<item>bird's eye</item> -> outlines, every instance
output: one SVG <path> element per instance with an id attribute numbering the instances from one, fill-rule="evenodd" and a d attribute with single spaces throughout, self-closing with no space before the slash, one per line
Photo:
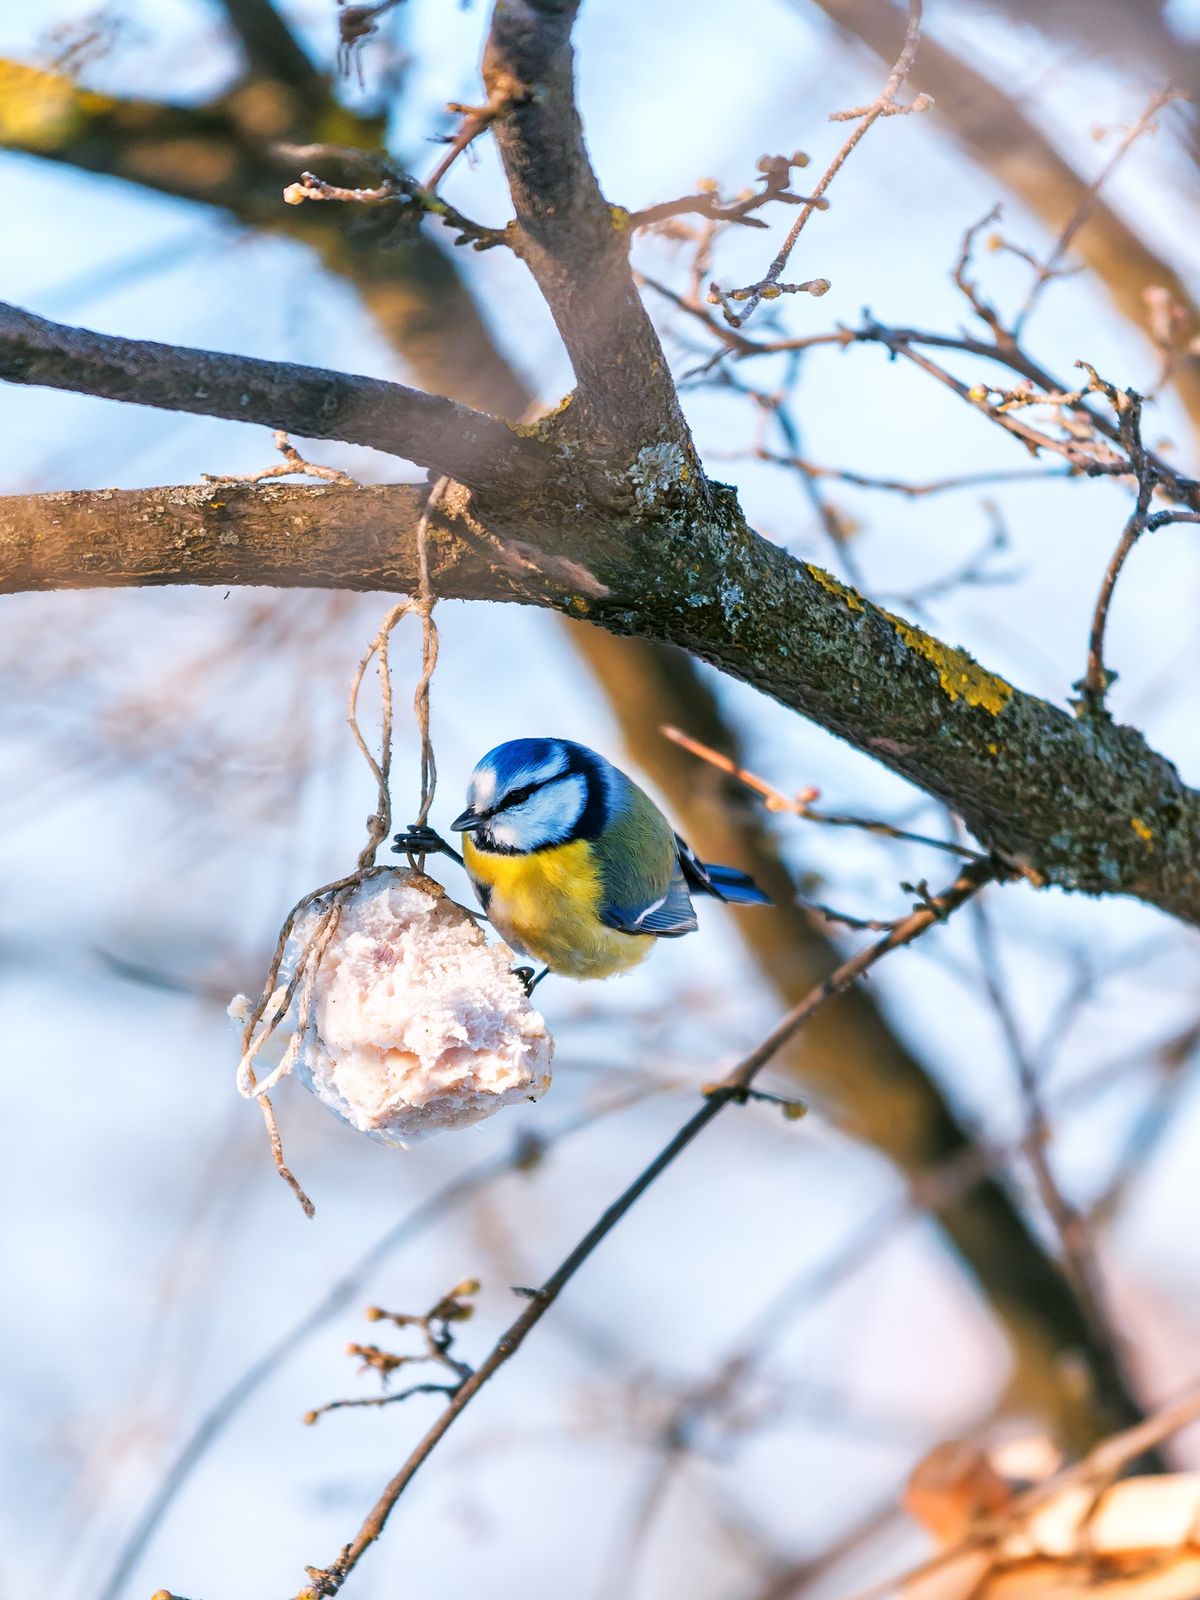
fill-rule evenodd
<path id="1" fill-rule="evenodd" d="M 503 797 L 497 810 L 506 810 L 521 804 L 532 795 L 539 786 L 534 784 L 529 784 L 513 790 Z"/>

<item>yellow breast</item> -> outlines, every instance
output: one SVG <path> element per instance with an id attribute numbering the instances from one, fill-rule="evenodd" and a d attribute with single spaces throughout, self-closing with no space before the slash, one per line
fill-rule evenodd
<path id="1" fill-rule="evenodd" d="M 528 854 L 497 854 L 478 850 L 468 834 L 464 839 L 464 861 L 495 928 L 508 943 L 548 965 L 552 971 L 580 978 L 602 978 L 631 967 L 646 956 L 652 943 L 651 936 L 627 934 L 605 926 L 596 914 L 603 895 L 600 877 L 588 840 L 580 840 Z"/>

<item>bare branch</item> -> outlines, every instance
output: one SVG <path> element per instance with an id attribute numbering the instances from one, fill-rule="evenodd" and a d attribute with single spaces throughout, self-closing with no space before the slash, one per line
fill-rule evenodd
<path id="1" fill-rule="evenodd" d="M 250 473 L 240 474 L 221 474 L 201 473 L 202 480 L 212 484 L 258 483 L 271 479 L 293 476 L 306 476 L 350 486 L 356 481 L 340 469 L 308 461 L 291 444 L 284 430 L 276 430 L 274 437 L 275 449 L 285 458 L 280 462 Z"/>
<path id="2" fill-rule="evenodd" d="M 767 811 L 792 815 L 827 826 L 848 827 L 942 851 L 977 861 L 985 858 L 978 853 L 953 841 L 905 830 L 879 819 L 825 812 L 815 809 L 812 802 L 819 798 L 820 790 L 809 787 L 789 797 L 760 777 L 735 763 L 721 753 L 671 726 L 662 726 L 659 731 L 666 737 L 700 759 L 735 778 L 763 798 Z"/>
<path id="3" fill-rule="evenodd" d="M 1104 639 L 1109 611 L 1118 579 L 1132 550 L 1144 533 L 1177 522 L 1199 522 L 1200 512 L 1170 509 L 1151 515 L 1150 508 L 1155 493 L 1164 479 L 1160 460 L 1145 447 L 1141 433 L 1142 397 L 1133 391 L 1120 390 L 1101 379 L 1086 363 L 1078 363 L 1090 372 L 1090 387 L 1107 395 L 1116 413 L 1120 441 L 1137 482 L 1137 498 L 1107 567 L 1093 613 L 1089 637 L 1087 671 L 1077 686 L 1082 696 L 1081 705 L 1090 715 L 1106 715 L 1105 696 L 1116 675 L 1104 668 Z"/>
<path id="4" fill-rule="evenodd" d="M 492 94 L 487 104 L 479 107 L 450 102 L 448 110 L 461 116 L 462 121 L 458 132 L 447 141 L 448 149 L 431 174 L 425 187 L 434 192 L 460 155 L 480 136 L 484 133 L 494 120 L 511 108 L 511 100 L 506 92 Z"/>
<path id="5" fill-rule="evenodd" d="M 479 1292 L 480 1282 L 469 1278 L 441 1297 L 428 1312 L 419 1315 L 388 1312 L 374 1305 L 365 1311 L 368 1321 L 390 1321 L 402 1329 L 414 1328 L 421 1334 L 423 1349 L 402 1353 L 386 1351 L 375 1345 L 349 1344 L 346 1353 L 362 1360 L 361 1371 L 376 1371 L 385 1389 L 392 1376 L 401 1369 L 432 1364 L 442 1367 L 450 1376 L 441 1382 L 426 1379 L 398 1391 L 327 1402 L 306 1413 L 303 1421 L 312 1426 L 322 1416 L 337 1410 L 388 1407 L 420 1394 L 438 1393 L 452 1399 L 472 1372 L 470 1365 L 453 1354 L 455 1323 L 468 1320 L 474 1313 L 473 1296 Z"/>
<path id="6" fill-rule="evenodd" d="M 919 96 L 911 105 L 899 106 L 895 99 L 913 67 L 920 38 L 922 0 L 908 0 L 908 16 L 903 47 L 885 86 L 878 97 L 868 105 L 830 114 L 830 121 L 857 121 L 858 126 L 837 152 L 814 189 L 761 280 L 753 284 L 724 292 L 713 282 L 709 296 L 711 303 L 721 305 L 726 321 L 736 328 L 744 325 L 764 299 L 773 299 L 785 293 L 823 294 L 830 287 L 824 278 L 797 284 L 784 284 L 780 280 L 800 235 L 843 165 L 873 124 L 882 117 L 927 109 L 933 103 L 928 96 Z"/>
<path id="7" fill-rule="evenodd" d="M 1021 443 L 1032 456 L 1046 450 L 1063 457 L 1073 472 L 1089 476 L 1137 476 L 1137 468 L 1126 451 L 1119 421 L 1088 403 L 1088 395 L 1113 390 L 1094 377 L 1074 389 L 1060 382 L 1008 336 L 995 341 L 959 334 L 940 334 L 910 327 L 886 326 L 867 314 L 861 326 L 768 343 L 741 342 L 733 351 L 737 359 L 826 346 L 839 348 L 875 343 L 908 360 L 984 414 Z M 969 386 L 923 353 L 927 349 L 948 349 L 974 355 L 1009 369 L 1024 381 L 1019 387 L 1005 389 L 980 383 Z M 1160 454 L 1147 450 L 1146 457 L 1163 492 L 1181 503 L 1200 510 L 1200 482 L 1175 468 Z M 1037 405 L 1071 413 L 1070 423 L 1054 434 L 1023 419 L 1017 413 Z M 698 308 L 684 307 L 702 317 Z M 1089 372 L 1087 362 L 1075 363 Z"/>
<path id="8" fill-rule="evenodd" d="M 529 485 L 541 453 L 498 420 L 445 399 L 392 383 L 315 368 L 110 336 L 51 322 L 12 306 L 0 305 L 0 377 L 10 382 L 46 386 L 175 411 L 254 422 L 313 438 L 336 439 L 377 448 L 481 487 Z"/>
<path id="9" fill-rule="evenodd" d="M 628 263 L 629 213 L 606 202 L 591 168 L 574 99 L 571 30 L 580 0 L 508 0 L 495 8 L 482 68 L 490 102 L 503 101 L 509 108 L 491 124 L 509 183 L 520 234 L 514 246 L 527 262 L 551 310 L 575 371 L 582 417 L 631 462 L 641 449 L 665 443 L 692 460 L 692 448 L 665 356 L 635 287 Z"/>
<path id="10" fill-rule="evenodd" d="M 594 1126 L 596 1122 L 641 1102 L 651 1090 L 645 1085 L 621 1090 L 600 1105 L 567 1118 L 542 1134 L 522 1133 L 508 1150 L 475 1164 L 404 1213 L 329 1286 L 283 1333 L 257 1354 L 205 1412 L 177 1450 L 120 1549 L 97 1594 L 97 1600 L 118 1600 L 157 1529 L 205 1456 L 242 1408 L 293 1356 L 349 1306 L 388 1259 L 485 1190 L 494 1179 L 507 1172 L 530 1170 L 561 1143 Z"/>
<path id="11" fill-rule="evenodd" d="M 702 180 L 699 193 L 652 205 L 630 214 L 629 221 L 632 228 L 652 227 L 681 215 L 698 215 L 710 221 L 735 223 L 754 228 L 767 228 L 767 224 L 753 213 L 773 202 L 827 209 L 828 202 L 818 197 L 797 195 L 790 188 L 793 169 L 807 166 L 809 159 L 804 152 L 796 151 L 790 157 L 765 155 L 757 162 L 761 190 L 745 192 L 734 199 L 723 199 L 712 180 Z"/>
<path id="12" fill-rule="evenodd" d="M 956 139 L 968 155 L 1056 231 L 1071 223 L 1089 186 L 1028 113 L 1022 101 L 934 37 L 925 36 L 920 49 L 921 85 L 936 98 L 939 126 Z M 1085 224 L 1073 240 L 1075 251 L 1102 283 L 1117 309 L 1135 326 L 1148 326 L 1147 291 L 1165 289 L 1195 328 L 1200 311 L 1188 287 L 1168 259 L 1100 198 L 1092 202 Z M 880 59 L 892 59 L 900 23 L 893 0 L 790 0 L 797 10 L 814 2 L 840 28 L 863 40 Z M 1182 353 L 1169 374 L 1196 428 L 1200 428 L 1200 356 L 1194 352 Z M 1094 22 L 1088 33 L 1093 41 L 1111 40 L 1116 33 Z M 1045 18 L 1062 10 L 1039 2 L 1034 9 Z M 1124 4 L 1118 8 L 1127 19 L 1134 14 Z M 1174 50 L 1185 48 L 1177 38 Z"/>
<path id="13" fill-rule="evenodd" d="M 854 487 L 893 493 L 909 500 L 1007 483 L 1073 476 L 1070 468 L 999 469 L 960 474 L 924 481 L 915 481 L 886 478 L 823 465 L 801 457 L 785 456 L 759 447 L 750 453 L 752 458 L 799 472 L 814 479 L 840 482 Z M 723 459 L 719 456 L 707 459 Z"/>
<path id="14" fill-rule="evenodd" d="M 282 198 L 288 205 L 300 205 L 307 201 L 373 205 L 388 204 L 396 206 L 402 215 L 418 223 L 423 215 L 437 216 L 456 235 L 456 246 L 469 241 L 477 251 L 513 242 L 509 230 L 489 228 L 475 222 L 382 154 L 326 144 L 295 145 L 283 144 L 276 147 L 278 155 L 289 160 L 308 161 L 331 159 L 353 167 L 368 167 L 385 176 L 373 187 L 350 187 L 329 183 L 310 171 L 303 171 L 299 180 L 285 187 Z"/>
<path id="15" fill-rule="evenodd" d="M 1139 118 L 1127 131 L 1101 172 L 1083 193 L 1075 210 L 1062 229 L 1045 261 L 1036 266 L 1034 279 L 1024 303 L 1011 324 L 1013 336 L 1019 339 L 1025 324 L 1049 282 L 1064 274 L 1061 264 L 1079 232 L 1095 209 L 1102 189 L 1132 147 L 1145 133 L 1155 131 L 1155 117 L 1165 106 L 1184 98 L 1177 90 L 1165 89 L 1156 92 Z"/>

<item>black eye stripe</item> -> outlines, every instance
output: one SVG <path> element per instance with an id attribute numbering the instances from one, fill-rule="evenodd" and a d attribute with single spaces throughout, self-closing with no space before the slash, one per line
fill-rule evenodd
<path id="1" fill-rule="evenodd" d="M 555 774 L 538 782 L 525 785 L 511 791 L 484 813 L 485 817 L 492 817 L 523 803 L 535 793 L 565 774 Z"/>
<path id="2" fill-rule="evenodd" d="M 512 791 L 503 798 L 499 805 L 498 809 L 503 810 L 513 807 L 522 803 L 540 788 L 544 787 L 544 783 L 526 785 Z"/>

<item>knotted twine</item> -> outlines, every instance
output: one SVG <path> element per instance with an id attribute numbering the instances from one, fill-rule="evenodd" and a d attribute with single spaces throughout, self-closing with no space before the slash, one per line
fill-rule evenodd
<path id="1" fill-rule="evenodd" d="M 269 1092 L 295 1068 L 311 1018 L 315 985 L 321 961 L 337 929 L 344 903 L 362 883 L 394 869 L 376 864 L 377 851 L 392 829 L 392 808 L 389 790 L 393 736 L 393 700 L 389 649 L 391 633 L 405 615 L 421 617 L 421 670 L 413 697 L 413 710 L 420 741 L 420 802 L 413 828 L 426 825 L 436 790 L 437 768 L 430 730 L 430 688 L 439 653 L 439 633 L 432 615 L 436 599 L 431 586 L 428 556 L 428 523 L 449 480 L 442 478 L 432 487 L 417 527 L 418 591 L 391 607 L 357 667 L 349 690 L 347 719 L 353 738 L 377 783 L 377 804 L 367 821 L 367 839 L 351 873 L 304 895 L 293 907 L 283 922 L 260 998 L 245 1020 L 236 1083 L 241 1096 L 259 1101 L 276 1169 L 292 1190 L 308 1217 L 314 1214 L 314 1205 L 284 1160 L 281 1137 Z M 379 759 L 371 752 L 358 723 L 358 700 L 363 680 L 372 661 L 376 662 L 381 694 L 381 736 Z M 255 1078 L 254 1061 L 296 1002 L 296 1028 L 277 1066 L 262 1081 Z M 288 944 L 299 919 L 316 906 L 322 907 L 298 954 L 286 985 L 277 982 Z M 409 853 L 409 864 L 417 871 L 424 867 L 424 853 Z"/>

